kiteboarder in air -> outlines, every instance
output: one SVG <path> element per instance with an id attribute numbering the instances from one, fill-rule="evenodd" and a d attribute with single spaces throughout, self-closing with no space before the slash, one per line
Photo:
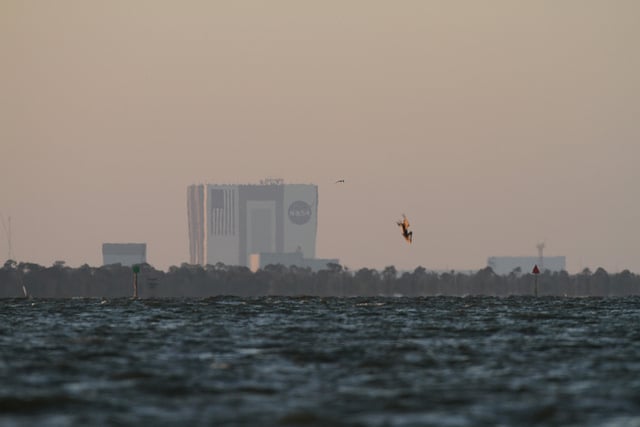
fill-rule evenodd
<path id="1" fill-rule="evenodd" d="M 402 229 L 402 234 L 405 239 L 408 243 L 412 243 L 412 238 L 413 232 L 408 230 L 410 225 L 405 215 L 403 213 L 403 217 L 402 221 L 397 221 L 397 225 L 401 227 Z"/>

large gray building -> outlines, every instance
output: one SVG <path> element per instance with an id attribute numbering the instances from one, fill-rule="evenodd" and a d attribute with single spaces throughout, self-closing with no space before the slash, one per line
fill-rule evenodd
<path id="1" fill-rule="evenodd" d="M 301 252 L 306 259 L 315 258 L 318 202 L 318 187 L 312 184 L 286 184 L 280 179 L 266 179 L 257 184 L 244 185 L 230 184 L 197 184 L 187 187 L 187 198 L 190 263 L 201 265 L 223 263 L 229 265 L 240 265 L 250 267 L 250 254 Z"/>

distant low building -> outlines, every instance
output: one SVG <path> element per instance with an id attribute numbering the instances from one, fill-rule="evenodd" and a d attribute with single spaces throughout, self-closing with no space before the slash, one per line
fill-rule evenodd
<path id="1" fill-rule="evenodd" d="M 118 263 L 124 266 L 133 266 L 131 265 L 146 263 L 146 243 L 103 243 L 102 247 L 103 261 L 103 265 L 118 264 Z"/>
<path id="2" fill-rule="evenodd" d="M 558 272 L 566 269 L 566 258 L 563 256 L 541 257 L 496 256 L 488 258 L 487 264 L 497 275 L 507 275 L 514 271 L 518 271 L 523 274 L 531 273 L 536 264 L 541 272 L 548 270 L 552 272 Z"/>
<path id="3" fill-rule="evenodd" d="M 267 266 L 280 264 L 286 267 L 294 266 L 302 268 L 309 268 L 313 271 L 317 271 L 327 269 L 327 264 L 339 264 L 339 259 L 304 258 L 302 251 L 295 251 L 297 252 L 285 253 L 262 253 L 250 254 L 250 270 L 254 272 Z"/>

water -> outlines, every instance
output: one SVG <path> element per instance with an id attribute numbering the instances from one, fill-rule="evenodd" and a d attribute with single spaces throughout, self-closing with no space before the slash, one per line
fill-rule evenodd
<path id="1" fill-rule="evenodd" d="M 640 298 L 493 298 L 489 297 L 373 298 L 244 298 L 224 297 L 207 299 L 117 300 L 83 299 L 49 300 L 0 300 L 0 426 L 187 426 L 486 426 L 640 426 Z"/>

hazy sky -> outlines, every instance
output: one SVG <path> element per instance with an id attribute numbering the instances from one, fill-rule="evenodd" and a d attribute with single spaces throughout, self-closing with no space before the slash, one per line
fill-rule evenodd
<path id="1" fill-rule="evenodd" d="M 634 0 L 418 1 L 67 1 L 0 0 L 0 214 L 11 217 L 14 259 L 47 265 L 62 259 L 72 266 L 101 264 L 102 242 L 147 242 L 148 262 L 161 269 L 188 261 L 186 187 L 193 183 L 256 183 L 264 177 L 279 177 L 290 183 L 316 183 L 319 187 L 318 257 L 336 257 L 351 269 L 371 267 L 474 269 L 484 267 L 489 255 L 536 255 L 536 242 L 546 241 L 545 256 L 565 255 L 570 273 L 584 268 L 640 271 L 640 2 Z M 406 212 L 414 231 L 414 245 L 407 245 L 394 222 Z M 2 233 L 0 260 L 7 257 L 7 240 Z"/>

